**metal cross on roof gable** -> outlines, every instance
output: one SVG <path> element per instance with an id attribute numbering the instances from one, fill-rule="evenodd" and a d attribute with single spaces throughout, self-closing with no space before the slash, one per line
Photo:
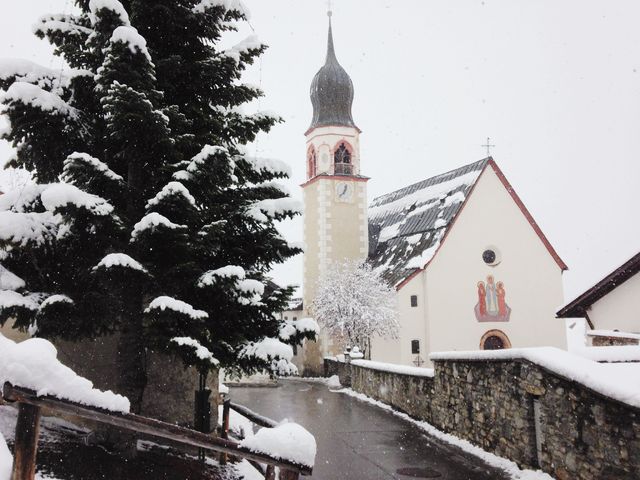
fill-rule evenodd
<path id="1" fill-rule="evenodd" d="M 491 156 L 490 155 L 490 149 L 491 147 L 495 147 L 496 145 L 490 143 L 490 137 L 487 137 L 487 139 L 486 144 L 480 146 L 482 147 L 486 147 L 487 151 L 487 157 Z"/>

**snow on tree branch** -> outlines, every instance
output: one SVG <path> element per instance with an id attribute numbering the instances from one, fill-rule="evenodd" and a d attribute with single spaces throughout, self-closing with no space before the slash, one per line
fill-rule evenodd
<path id="1" fill-rule="evenodd" d="M 196 207 L 196 201 L 187 188 L 181 183 L 176 181 L 172 181 L 165 185 L 159 193 L 153 198 L 148 201 L 145 208 L 149 209 L 160 204 L 165 198 L 176 195 L 180 195 L 186 199 L 192 206 Z"/>
<path id="2" fill-rule="evenodd" d="M 138 52 L 142 53 L 150 62 L 152 60 L 147 48 L 147 43 L 143 36 L 142 37 L 134 27 L 126 26 L 120 26 L 114 30 L 110 40 L 111 44 L 121 42 L 127 45 L 130 51 L 134 54 Z"/>
<path id="3" fill-rule="evenodd" d="M 170 341 L 180 346 L 190 347 L 197 358 L 201 360 L 205 361 L 215 366 L 219 365 L 219 362 L 207 348 L 202 345 L 196 340 L 192 338 L 188 337 L 173 337 Z"/>
<path id="4" fill-rule="evenodd" d="M 108 269 L 115 267 L 129 268 L 130 269 L 140 271 L 145 273 L 148 271 L 140 263 L 128 255 L 121 253 L 112 253 L 105 256 L 92 270 L 95 271 L 101 268 Z"/>
<path id="5" fill-rule="evenodd" d="M 168 296 L 159 296 L 150 302 L 149 306 L 145 309 L 145 313 L 150 313 L 155 310 L 165 311 L 166 309 L 186 315 L 197 320 L 207 318 L 209 316 L 206 311 L 196 309 L 191 305 L 187 303 Z"/>
<path id="6" fill-rule="evenodd" d="M 130 25 L 130 21 L 129 16 L 126 10 L 122 4 L 117 0 L 89 0 L 89 9 L 91 13 L 92 17 L 92 23 L 96 24 L 97 20 L 97 16 L 99 11 L 104 9 L 109 10 L 116 14 L 119 18 L 123 25 Z"/>
<path id="7" fill-rule="evenodd" d="M 0 103 L 11 104 L 9 103 L 17 102 L 48 112 L 52 112 L 75 119 L 78 115 L 78 111 L 67 103 L 57 94 L 49 92 L 38 86 L 30 83 L 17 81 L 13 83 L 4 93 L 0 95 Z"/>
<path id="8" fill-rule="evenodd" d="M 326 273 L 319 282 L 316 297 L 313 303 L 313 311 L 318 322 L 333 335 L 345 335 L 351 344 L 365 348 L 366 342 L 373 336 L 388 338 L 397 338 L 399 327 L 397 316 L 395 293 L 369 265 L 353 261 L 331 264 Z"/>
<path id="9" fill-rule="evenodd" d="M 52 184 L 41 193 L 41 200 L 45 208 L 50 211 L 54 212 L 60 208 L 70 205 L 85 209 L 96 215 L 101 216 L 110 215 L 113 211 L 113 206 L 104 199 L 96 195 L 87 193 L 70 184 L 60 183 L 58 184 Z"/>
<path id="10" fill-rule="evenodd" d="M 139 222 L 135 224 L 131 236 L 134 241 L 141 233 L 147 230 L 153 230 L 161 226 L 174 230 L 186 228 L 184 225 L 175 224 L 163 216 L 155 212 L 151 212 L 143 217 Z"/>

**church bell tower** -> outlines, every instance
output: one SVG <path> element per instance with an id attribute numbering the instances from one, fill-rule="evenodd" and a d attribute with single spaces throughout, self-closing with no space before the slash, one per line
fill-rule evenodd
<path id="1" fill-rule="evenodd" d="M 329 12 L 328 44 L 325 63 L 316 74 L 311 84 L 310 93 L 313 110 L 311 125 L 305 133 L 307 174 L 306 182 L 302 185 L 304 202 L 304 269 L 303 302 L 305 314 L 313 316 L 312 306 L 319 279 L 323 276 L 328 266 L 346 259 L 365 259 L 368 253 L 368 235 L 366 183 L 368 178 L 361 175 L 361 163 L 359 143 L 360 130 L 354 123 L 351 110 L 354 94 L 354 88 L 350 77 L 337 60 L 333 40 L 331 21 L 331 12 Z M 332 341 L 323 334 L 321 340 L 317 345 L 319 351 L 314 353 L 322 363 L 322 356 L 342 347 Z M 305 366 L 311 367 L 309 358 L 305 358 Z M 305 352 L 308 357 L 312 352 Z"/>

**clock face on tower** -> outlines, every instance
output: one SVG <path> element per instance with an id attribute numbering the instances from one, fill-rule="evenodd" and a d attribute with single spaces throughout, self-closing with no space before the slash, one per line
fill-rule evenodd
<path id="1" fill-rule="evenodd" d="M 337 200 L 341 202 L 351 202 L 353 195 L 353 185 L 348 182 L 336 182 L 335 191 Z"/>

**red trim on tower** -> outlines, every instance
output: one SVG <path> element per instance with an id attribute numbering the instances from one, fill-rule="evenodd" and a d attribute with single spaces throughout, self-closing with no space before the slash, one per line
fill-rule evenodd
<path id="1" fill-rule="evenodd" d="M 320 179 L 328 179 L 336 181 L 345 180 L 360 182 L 366 182 L 371 178 L 362 176 L 342 175 L 334 175 L 323 173 L 318 175 L 304 183 L 299 186 L 303 187 L 303 188 L 311 184 Z"/>
<path id="2" fill-rule="evenodd" d="M 362 130 L 356 126 L 336 125 L 320 125 L 322 126 L 318 126 L 310 128 L 303 134 L 307 137 L 310 133 L 319 128 L 325 128 L 329 127 L 330 128 L 354 128 L 358 133 L 362 133 Z"/>

